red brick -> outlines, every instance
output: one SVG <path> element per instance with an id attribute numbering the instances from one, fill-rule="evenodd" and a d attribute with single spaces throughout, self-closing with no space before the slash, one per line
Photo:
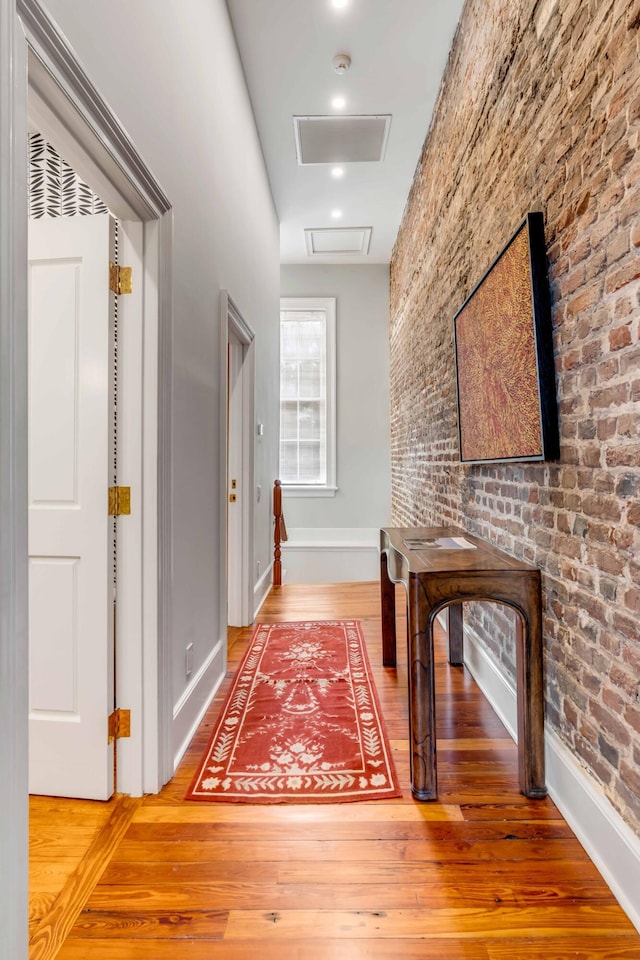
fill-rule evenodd
<path id="1" fill-rule="evenodd" d="M 598 703 L 592 702 L 590 706 L 591 713 L 597 722 L 599 727 L 612 737 L 620 746 L 626 746 L 630 741 L 630 737 L 628 731 L 623 723 L 602 707 Z"/>
<path id="2" fill-rule="evenodd" d="M 621 319 L 633 315 L 635 311 L 631 298 L 626 296 L 617 298 L 615 302 L 615 306 L 613 315 L 615 319 Z"/>
<path id="3" fill-rule="evenodd" d="M 591 244 L 596 250 L 602 242 L 617 232 L 618 228 L 618 213 L 616 207 L 606 216 L 600 216 L 596 224 L 591 231 Z"/>
<path id="4" fill-rule="evenodd" d="M 569 317 L 578 315 L 596 304 L 600 296 L 600 289 L 599 284 L 592 285 L 573 298 L 567 303 L 566 312 Z"/>
<path id="5" fill-rule="evenodd" d="M 627 609 L 636 613 L 640 613 L 640 590 L 636 587 L 629 587 L 624 594 L 624 603 Z"/>
<path id="6" fill-rule="evenodd" d="M 603 441 L 615 436 L 617 431 L 617 421 L 612 418 L 598 420 L 598 425 L 597 434 L 599 439 Z"/>
<path id="7" fill-rule="evenodd" d="M 613 293 L 630 283 L 640 278 L 640 258 L 634 257 L 631 261 L 616 269 L 607 275 L 605 282 L 605 293 Z"/>
<path id="8" fill-rule="evenodd" d="M 633 675 L 622 669 L 614 665 L 611 670 L 609 676 L 612 682 L 616 687 L 624 692 L 630 698 L 635 697 L 638 681 L 635 675 Z M 616 711 L 621 713 L 621 709 Z"/>
<path id="9" fill-rule="evenodd" d="M 618 375 L 619 371 L 619 364 L 618 359 L 609 357 L 606 361 L 598 364 L 596 372 L 598 383 L 602 383 L 607 381 Z"/>
<path id="10" fill-rule="evenodd" d="M 624 719 L 634 730 L 640 733 L 640 709 L 633 706 L 627 706 L 624 712 Z"/>
<path id="11" fill-rule="evenodd" d="M 640 501 L 636 501 L 627 505 L 627 514 L 626 516 L 627 522 L 640 527 Z"/>
<path id="12" fill-rule="evenodd" d="M 612 153 L 610 159 L 611 169 L 617 174 L 624 170 L 624 169 L 633 158 L 635 153 L 628 142 L 622 142 Z"/>
<path id="13" fill-rule="evenodd" d="M 628 223 L 632 223 L 637 217 L 638 211 L 640 208 L 640 186 L 635 189 L 628 189 L 624 197 L 617 210 L 617 221 L 622 226 Z M 633 179 L 633 184 L 629 183 L 629 187 L 634 186 L 640 181 L 640 161 L 633 170 L 628 171 L 626 179 L 629 180 Z"/>
<path id="14" fill-rule="evenodd" d="M 624 437 L 634 438 L 638 436 L 640 432 L 640 417 L 635 413 L 629 413 L 627 414 L 620 414 L 617 421 L 617 436 Z"/>
<path id="15" fill-rule="evenodd" d="M 614 234 L 606 247 L 607 263 L 609 266 L 622 259 L 629 251 L 630 242 L 628 230 L 621 230 Z"/>
<path id="16" fill-rule="evenodd" d="M 637 467 L 640 462 L 640 444 L 623 444 L 623 445 L 609 447 L 606 452 L 606 462 L 607 466 L 614 467 L 622 466 Z"/>
<path id="17" fill-rule="evenodd" d="M 632 791 L 636 796 L 640 796 L 640 772 L 635 767 L 623 762 L 620 768 L 620 775 L 622 780 Z"/>
<path id="18" fill-rule="evenodd" d="M 609 335 L 609 348 L 612 350 L 617 350 L 622 348 L 631 344 L 632 341 L 629 327 L 625 326 L 611 331 Z"/>
<path id="19" fill-rule="evenodd" d="M 638 675 L 640 675 L 640 650 L 637 649 L 637 645 L 640 640 L 640 621 L 636 618 L 632 618 L 616 610 L 613 620 L 613 627 L 622 635 L 630 641 L 633 645 L 624 644 L 622 651 L 622 661 L 632 666 Z"/>

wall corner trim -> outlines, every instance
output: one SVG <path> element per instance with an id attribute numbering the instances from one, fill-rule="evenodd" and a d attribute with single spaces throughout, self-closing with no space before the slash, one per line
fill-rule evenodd
<path id="1" fill-rule="evenodd" d="M 271 590 L 272 582 L 273 560 L 260 578 L 254 587 L 253 596 L 253 600 L 254 620 L 268 596 Z"/>
<path id="2" fill-rule="evenodd" d="M 631 921 L 640 933 L 640 887 L 630 879 L 640 876 L 640 840 L 615 810 L 602 791 L 579 763 L 554 731 L 547 729 L 545 733 L 546 780 L 550 796 L 556 804 Z M 469 631 L 465 631 L 465 663 L 481 690 L 506 726 L 511 736 L 515 739 L 516 701 L 515 691 L 497 668 L 475 636 Z"/>

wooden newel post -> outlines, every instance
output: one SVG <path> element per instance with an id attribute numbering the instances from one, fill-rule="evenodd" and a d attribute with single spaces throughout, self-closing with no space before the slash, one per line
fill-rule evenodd
<path id="1" fill-rule="evenodd" d="M 273 501 L 274 525 L 274 553 L 273 576 L 273 586 L 280 586 L 282 583 L 282 575 L 281 552 L 280 544 L 287 540 L 287 535 L 284 517 L 282 511 L 282 500 L 281 481 L 276 479 L 274 484 Z"/>

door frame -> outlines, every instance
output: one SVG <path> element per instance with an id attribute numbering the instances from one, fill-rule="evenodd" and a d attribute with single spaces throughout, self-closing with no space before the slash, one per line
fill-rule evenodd
<path id="1" fill-rule="evenodd" d="M 149 612 L 139 650 L 146 668 L 139 700 L 144 711 L 143 746 L 144 771 L 140 771 L 145 790 L 152 780 L 156 789 L 172 775 L 169 624 L 171 611 L 171 399 L 172 389 L 171 204 L 97 89 L 93 86 L 63 35 L 35 0 L 0 0 L 0 508 L 3 514 L 0 529 L 0 717 L 4 737 L 0 738 L 0 776 L 5 785 L 4 816 L 0 821 L 0 854 L 6 867 L 0 878 L 0 960 L 20 960 L 28 954 L 28 831 L 27 756 L 28 648 L 26 450 L 27 390 L 27 101 L 58 129 L 69 131 L 69 147 L 78 151 L 68 157 L 77 171 L 96 189 L 113 212 L 124 220 L 140 220 L 144 225 L 145 265 L 145 295 L 157 284 L 156 308 L 147 315 L 157 329 L 156 392 L 151 410 L 145 393 L 145 455 L 157 445 L 158 472 L 146 470 L 145 483 L 156 490 L 157 522 L 149 523 L 144 548 L 145 557 L 154 556 L 153 571 L 147 563 L 143 576 L 144 601 Z"/>
<path id="2" fill-rule="evenodd" d="M 0 527 L 0 717 L 0 777 L 2 781 L 4 814 L 0 819 L 0 856 L 6 867 L 0 873 L 0 960 L 26 960 L 28 949 L 28 812 L 27 727 L 28 667 L 27 522 L 27 284 L 26 79 L 26 51 L 21 26 L 16 15 L 15 0 L 0 0 L 0 508 L 3 512 Z"/>
<path id="3" fill-rule="evenodd" d="M 171 383 L 171 287 L 170 268 L 172 219 L 170 202 L 117 119 L 84 72 L 69 44 L 36 0 L 16 0 L 25 38 L 27 69 L 27 113 L 113 213 L 122 221 L 138 221 L 142 227 L 142 250 L 132 250 L 141 260 L 144 295 L 144 331 L 140 331 L 144 348 L 137 392 L 125 391 L 132 400 L 131 416 L 123 409 L 119 431 L 122 450 L 138 450 L 148 463 L 158 463 L 158 470 L 143 470 L 142 462 L 135 464 L 131 452 L 128 458 L 132 471 L 142 478 L 141 496 L 142 518 L 137 518 L 141 559 L 134 574 L 143 604 L 138 619 L 134 605 L 127 603 L 119 608 L 116 635 L 126 642 L 117 643 L 119 706 L 131 709 L 136 736 L 119 744 L 118 791 L 136 795 L 157 791 L 173 774 L 171 739 L 172 710 L 169 668 L 170 577 Z M 142 443 L 128 442 L 127 432 L 143 410 Z M 135 537 L 123 537 L 123 547 L 135 550 Z"/>
<path id="4" fill-rule="evenodd" d="M 227 499 L 229 406 L 228 351 L 229 341 L 235 341 L 243 346 L 242 367 L 242 391 L 241 442 L 243 467 L 239 491 L 241 518 L 242 542 L 240 546 L 241 564 L 240 609 L 243 625 L 252 624 L 254 617 L 254 580 L 252 576 L 254 549 L 254 507 L 255 473 L 254 427 L 255 417 L 255 333 L 243 317 L 227 290 L 222 290 L 220 300 L 221 323 L 220 366 L 221 397 L 220 408 L 220 435 L 221 439 L 220 458 L 221 497 L 220 526 L 222 533 L 220 555 L 220 595 L 223 601 L 221 605 L 220 636 L 226 636 L 228 621 L 228 573 L 227 566 L 228 506 Z"/>

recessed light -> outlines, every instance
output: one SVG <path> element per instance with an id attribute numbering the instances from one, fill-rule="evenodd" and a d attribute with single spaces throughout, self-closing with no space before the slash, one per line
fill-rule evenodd
<path id="1" fill-rule="evenodd" d="M 342 211 L 338 209 L 334 209 L 331 213 L 331 217 L 334 219 L 340 219 L 342 216 Z"/>
<path id="2" fill-rule="evenodd" d="M 343 109 L 346 105 L 346 98 L 339 96 L 332 98 L 331 104 L 334 109 Z"/>
<path id="3" fill-rule="evenodd" d="M 341 178 L 344 174 L 344 169 L 341 167 L 334 167 L 331 171 L 332 176 L 335 178 Z"/>
<path id="4" fill-rule="evenodd" d="M 348 0 L 331 0 L 332 6 L 336 9 L 344 9 L 348 4 Z"/>

